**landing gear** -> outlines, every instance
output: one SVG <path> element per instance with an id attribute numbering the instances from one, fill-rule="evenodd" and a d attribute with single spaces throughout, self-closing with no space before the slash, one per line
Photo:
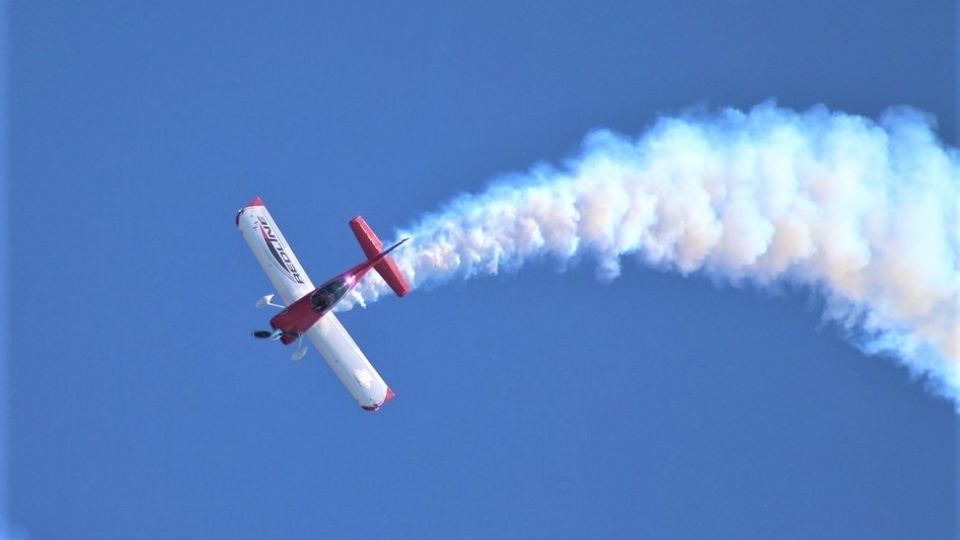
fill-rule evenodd
<path id="1" fill-rule="evenodd" d="M 291 360 L 295 362 L 300 360 L 304 357 L 307 352 L 307 348 L 303 344 L 302 337 L 302 333 L 299 338 L 297 343 L 298 347 L 291 356 Z"/>
<path id="2" fill-rule="evenodd" d="M 268 306 L 280 308 L 284 308 L 285 306 L 273 302 L 274 294 L 270 294 L 262 297 L 256 302 L 256 308 L 260 309 Z"/>

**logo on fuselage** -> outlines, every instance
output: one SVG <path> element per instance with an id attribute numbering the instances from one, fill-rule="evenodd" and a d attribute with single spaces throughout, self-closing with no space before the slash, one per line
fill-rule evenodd
<path id="1" fill-rule="evenodd" d="M 271 254 L 289 278 L 297 283 L 303 284 L 304 282 L 281 240 L 277 237 L 272 228 L 263 217 L 257 216 L 259 228 L 263 238 Z"/>

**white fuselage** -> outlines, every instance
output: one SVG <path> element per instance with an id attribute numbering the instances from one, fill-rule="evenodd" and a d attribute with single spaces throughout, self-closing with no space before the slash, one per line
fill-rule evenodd
<path id="1" fill-rule="evenodd" d="M 289 305 L 316 289 L 265 207 L 258 204 L 241 209 L 237 218 L 237 226 L 265 272 L 285 303 Z M 389 388 L 333 313 L 328 311 L 305 334 L 321 354 L 356 401 L 367 410 L 375 410 L 388 398 Z"/>

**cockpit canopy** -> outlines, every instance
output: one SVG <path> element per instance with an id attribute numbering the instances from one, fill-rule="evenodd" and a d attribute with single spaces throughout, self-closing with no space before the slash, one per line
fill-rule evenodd
<path id="1" fill-rule="evenodd" d="M 319 288 L 313 292 L 310 298 L 310 304 L 312 309 L 318 313 L 325 313 L 334 307 L 350 289 L 348 276 L 344 275 L 335 278 L 325 283 Z"/>

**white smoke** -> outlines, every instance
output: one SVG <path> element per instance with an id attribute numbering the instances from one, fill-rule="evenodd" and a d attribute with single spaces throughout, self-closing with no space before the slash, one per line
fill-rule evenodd
<path id="1" fill-rule="evenodd" d="M 841 325 L 869 353 L 891 353 L 917 376 L 924 377 L 936 392 L 960 402 L 960 155 L 937 141 L 930 118 L 906 107 L 887 111 L 878 122 L 817 107 L 799 114 L 767 103 L 746 112 L 728 109 L 717 114 L 664 118 L 637 139 L 599 129 L 587 136 L 581 153 L 558 169 L 540 165 L 527 173 L 501 178 L 481 194 L 460 196 L 398 235 L 412 240 L 394 255 L 413 288 L 517 269 L 527 262 L 550 257 L 565 262 L 584 257 L 596 259 L 600 278 L 611 279 L 619 275 L 622 256 L 633 256 L 651 266 L 684 274 L 701 273 L 721 283 L 766 285 L 796 284 L 820 292 L 826 301 L 825 317 Z M 374 301 L 389 290 L 377 276 L 364 281 L 341 309 Z"/>

